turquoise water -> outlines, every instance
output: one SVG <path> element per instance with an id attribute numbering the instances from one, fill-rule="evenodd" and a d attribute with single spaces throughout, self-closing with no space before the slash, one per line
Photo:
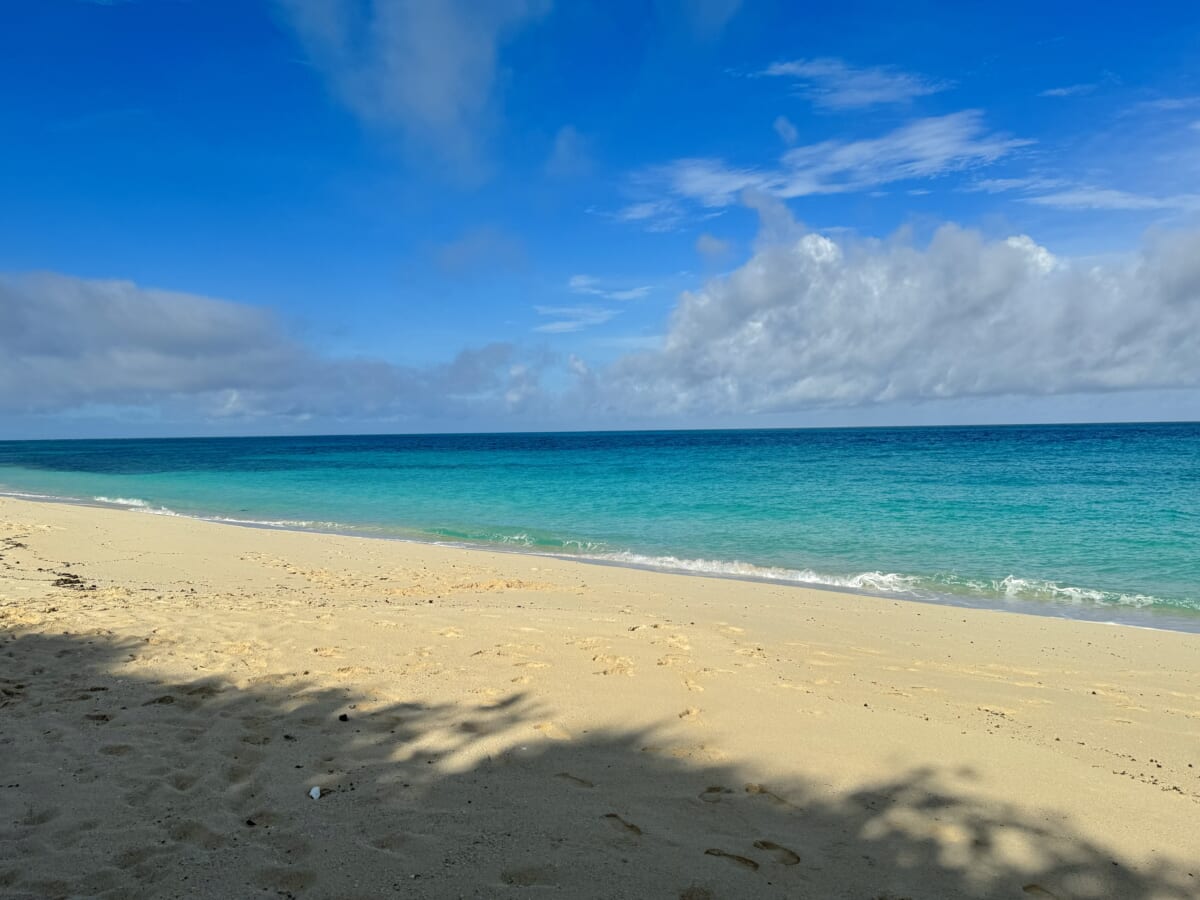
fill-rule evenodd
<path id="1" fill-rule="evenodd" d="M 1200 424 L 1129 425 L 206 439 L 103 441 L 0 442 L 0 490 L 119 505 L 138 513 L 180 514 L 283 526 L 512 548 L 652 567 L 840 586 L 880 594 L 1137 622 L 1200 623 Z"/>

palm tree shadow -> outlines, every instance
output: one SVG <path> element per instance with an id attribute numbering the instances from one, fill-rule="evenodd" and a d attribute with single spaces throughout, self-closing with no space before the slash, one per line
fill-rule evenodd
<path id="1" fill-rule="evenodd" d="M 905 898 L 1184 898 L 1200 894 L 1197 872 L 1164 858 L 1154 869 L 1134 868 L 1065 825 L 1017 807 L 985 802 L 971 794 L 969 773 L 917 768 L 843 795 L 803 781 L 763 784 L 750 772 L 713 758 L 681 738 L 680 727 L 569 735 L 548 724 L 549 712 L 521 693 L 487 701 L 437 705 L 386 701 L 288 675 L 237 684 L 218 678 L 171 681 L 134 673 L 142 642 L 24 631 L 0 635 L 0 895 L 7 897 L 378 897 L 507 897 L 549 892 L 572 897 L 720 897 Z"/>

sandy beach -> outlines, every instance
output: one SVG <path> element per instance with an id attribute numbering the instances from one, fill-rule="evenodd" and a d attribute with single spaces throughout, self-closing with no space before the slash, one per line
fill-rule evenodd
<path id="1" fill-rule="evenodd" d="M 416 544 L 247 528 L 142 513 L 2 499 L 0 503 L 0 895 L 7 897 L 562 897 L 1017 898 L 1183 898 L 1200 893 L 1200 636 Z"/>

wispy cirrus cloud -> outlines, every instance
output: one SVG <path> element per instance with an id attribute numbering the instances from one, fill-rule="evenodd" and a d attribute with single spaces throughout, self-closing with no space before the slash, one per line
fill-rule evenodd
<path id="1" fill-rule="evenodd" d="M 963 190 L 970 192 L 1001 193 L 1006 191 L 1043 190 L 1055 189 L 1067 185 L 1066 181 L 1056 178 L 1037 176 L 1018 176 L 1014 177 L 1006 177 L 979 179 L 965 186 Z"/>
<path id="2" fill-rule="evenodd" d="M 1176 97 L 1163 97 L 1150 100 L 1140 101 L 1129 108 L 1128 112 L 1137 113 L 1149 113 L 1174 112 L 1194 109 L 1200 106 L 1200 96 L 1180 96 Z"/>
<path id="3" fill-rule="evenodd" d="M 528 263 L 528 254 L 524 243 L 518 236 L 498 227 L 485 225 L 468 229 L 455 239 L 437 246 L 434 255 L 435 263 L 444 274 L 459 276 L 478 272 L 491 274 L 504 270 L 519 270 Z"/>
<path id="4" fill-rule="evenodd" d="M 730 253 L 731 243 L 706 232 L 701 234 L 696 240 L 695 247 L 699 254 L 709 260 L 718 260 Z"/>
<path id="5" fill-rule="evenodd" d="M 1094 92 L 1099 85 L 1096 83 L 1080 83 L 1076 84 L 1051 88 L 1039 92 L 1038 96 L 1056 98 L 1063 98 L 1088 94 Z"/>
<path id="6" fill-rule="evenodd" d="M 553 178 L 561 179 L 586 176 L 591 173 L 593 166 L 588 140 L 573 126 L 567 125 L 559 129 L 555 136 L 550 153 L 545 165 L 546 174 Z"/>
<path id="7" fill-rule="evenodd" d="M 477 179 L 483 169 L 482 136 L 497 115 L 495 85 L 499 50 L 504 40 L 548 12 L 550 0 L 492 0 L 483 4 L 471 4 L 463 0 L 387 0 L 275 0 L 316 68 L 328 78 L 337 96 L 359 117 L 372 125 L 400 129 L 417 146 L 436 149 L 458 173 Z"/>
<path id="8" fill-rule="evenodd" d="M 1135 193 L 1117 189 L 1081 186 L 1023 198 L 1028 202 L 1038 205 L 1071 210 L 1117 210 L 1140 211 L 1165 210 L 1200 211 L 1200 194 L 1188 193 L 1159 196 Z"/>
<path id="9" fill-rule="evenodd" d="M 587 328 L 606 323 L 619 314 L 618 310 L 591 305 L 565 306 L 540 306 L 534 306 L 534 311 L 540 316 L 554 319 L 533 328 L 534 332 L 551 334 L 576 332 Z"/>
<path id="10" fill-rule="evenodd" d="M 787 77 L 795 80 L 801 93 L 817 107 L 829 110 L 849 110 L 881 105 L 908 103 L 920 97 L 938 93 L 952 87 L 952 82 L 931 79 L 886 66 L 856 67 L 836 58 L 825 57 L 775 62 L 759 74 L 775 77 Z"/>
<path id="11" fill-rule="evenodd" d="M 685 23 L 694 36 L 705 39 L 715 37 L 736 15 L 742 4 L 742 0 L 655 0 L 659 15 L 666 21 L 674 22 L 679 21 Z"/>
<path id="12" fill-rule="evenodd" d="M 687 220 L 685 204 L 715 210 L 734 205 L 746 189 L 784 198 L 863 191 L 898 182 L 936 178 L 954 172 L 985 166 L 1033 142 L 987 129 L 981 111 L 969 110 L 938 117 L 916 119 L 880 137 L 856 140 L 831 140 L 792 148 L 783 154 L 773 167 L 733 166 L 718 158 L 683 158 L 636 173 L 630 182 L 633 192 L 658 194 L 652 199 L 643 199 L 622 209 L 616 216 L 622 220 L 669 231 Z"/>
<path id="13" fill-rule="evenodd" d="M 660 197 L 656 199 L 634 202 L 611 213 L 593 209 L 589 211 L 626 224 L 638 226 L 649 232 L 669 232 L 683 226 L 690 218 L 688 212 L 682 204 L 672 199 Z M 645 185 L 645 189 L 657 190 L 659 185 Z"/>
<path id="14" fill-rule="evenodd" d="M 785 116 L 781 115 L 774 120 L 773 127 L 776 132 L 786 145 L 793 145 L 799 140 L 799 132 L 795 125 Z"/>
<path id="15" fill-rule="evenodd" d="M 616 288 L 609 286 L 602 280 L 593 276 L 580 274 L 573 276 L 568 280 L 567 287 L 573 293 L 597 296 L 609 300 L 628 301 L 642 298 L 651 292 L 652 288 L 647 285 L 643 285 L 626 288 Z"/>
<path id="16" fill-rule="evenodd" d="M 965 190 L 992 193 L 1014 192 L 1020 201 L 1046 207 L 1067 210 L 1153 211 L 1200 211 L 1200 193 L 1147 194 L 1120 189 L 1077 184 L 1064 179 L 1041 176 L 1027 176 L 986 179 L 981 179 L 966 187 Z"/>

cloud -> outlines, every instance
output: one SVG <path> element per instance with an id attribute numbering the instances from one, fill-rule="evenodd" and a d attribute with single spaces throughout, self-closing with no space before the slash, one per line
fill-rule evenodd
<path id="1" fill-rule="evenodd" d="M 1038 176 L 1014 177 L 981 179 L 967 185 L 962 189 L 971 192 L 999 193 L 1009 191 L 1047 190 L 1061 187 L 1068 184 L 1061 179 L 1049 178 Z"/>
<path id="2" fill-rule="evenodd" d="M 739 10 L 743 0 L 657 0 L 656 4 L 660 18 L 668 22 L 684 21 L 694 36 L 703 39 L 709 39 L 718 35 Z"/>
<path id="3" fill-rule="evenodd" d="M 642 298 L 651 292 L 652 288 L 646 285 L 629 288 L 616 289 L 604 286 L 600 279 L 586 275 L 574 275 L 567 282 L 568 289 L 574 293 L 597 296 L 609 300 L 628 301 Z"/>
<path id="4" fill-rule="evenodd" d="M 695 246 L 698 253 L 709 259 L 718 259 L 726 255 L 730 250 L 730 243 L 707 233 L 702 233 L 697 239 Z"/>
<path id="5" fill-rule="evenodd" d="M 534 310 L 539 316 L 552 317 L 555 320 L 538 326 L 532 330 L 539 333 L 570 333 L 607 322 L 618 314 L 618 310 L 588 305 L 567 307 L 555 306 L 535 306 Z"/>
<path id="6" fill-rule="evenodd" d="M 482 167 L 481 135 L 496 114 L 494 92 L 499 48 L 506 38 L 543 15 L 549 9 L 549 0 L 494 0 L 478 5 L 459 0 L 276 0 L 313 64 L 326 75 L 336 93 L 359 117 L 370 124 L 401 129 L 416 146 L 436 149 L 460 173 L 476 176 Z"/>
<path id="7" fill-rule="evenodd" d="M 1133 112 L 1172 112 L 1192 109 L 1200 105 L 1200 96 L 1185 96 L 1162 98 L 1139 102 L 1132 107 Z"/>
<path id="8" fill-rule="evenodd" d="M 1068 189 L 1024 198 L 1028 202 L 1039 205 L 1072 210 L 1123 210 L 1127 211 L 1166 210 L 1195 211 L 1200 210 L 1200 194 L 1179 194 L 1167 196 L 1142 195 L 1121 190 L 1090 187 L 1076 187 Z"/>
<path id="9" fill-rule="evenodd" d="M 1027 195 L 1019 198 L 1022 202 L 1064 210 L 1157 211 L 1200 212 L 1200 194 L 1186 193 L 1158 195 L 1144 194 L 1117 189 L 1071 184 L 1059 179 L 1026 178 L 980 180 L 966 189 L 996 193 L 1007 191 L 1018 191 Z"/>
<path id="10" fill-rule="evenodd" d="M 799 132 L 793 123 L 783 115 L 779 115 L 774 121 L 773 126 L 776 132 L 784 142 L 790 146 L 796 143 L 799 137 Z"/>
<path id="11" fill-rule="evenodd" d="M 490 226 L 480 226 L 466 231 L 458 238 L 437 247 L 435 253 L 436 264 L 445 274 L 460 275 L 476 272 L 493 273 L 497 270 L 522 268 L 527 263 L 527 252 L 523 242 L 520 238 L 501 229 Z"/>
<path id="12" fill-rule="evenodd" d="M 1038 96 L 1057 98 L 1063 98 L 1091 93 L 1099 86 L 1095 83 L 1082 83 L 1066 86 L 1047 89 L 1040 92 Z"/>
<path id="13" fill-rule="evenodd" d="M 650 232 L 666 232 L 673 231 L 681 227 L 690 219 L 682 204 L 667 198 L 652 199 L 632 203 L 612 213 L 594 210 L 597 214 L 609 217 L 619 222 L 636 225 Z M 659 185 L 647 185 L 657 190 Z"/>
<path id="14" fill-rule="evenodd" d="M 593 166 L 588 147 L 588 142 L 573 126 L 567 125 L 560 129 L 555 136 L 551 152 L 545 167 L 547 175 L 556 178 L 582 177 L 590 174 Z"/>
<path id="15" fill-rule="evenodd" d="M 605 375 L 603 388 L 608 406 L 664 416 L 795 412 L 808 409 L 993 396 L 1031 396 L 1187 387 L 1200 385 L 1200 232 L 1159 235 L 1130 257 L 1102 262 L 1059 259 L 1025 235 L 996 240 L 947 224 L 923 247 L 902 238 L 837 242 L 794 226 L 788 238 L 764 244 L 740 269 L 680 298 L 660 350 L 623 356 Z"/>
<path id="16" fill-rule="evenodd" d="M 833 110 L 857 109 L 878 105 L 907 103 L 919 97 L 938 93 L 952 86 L 950 82 L 932 80 L 888 67 L 854 67 L 837 58 L 815 58 L 773 63 L 761 75 L 793 78 L 800 82 L 802 91 L 817 107 Z"/>
<path id="17" fill-rule="evenodd" d="M 375 359 L 328 357 L 289 336 L 273 316 L 255 307 L 187 294 L 144 288 L 127 281 L 89 280 L 51 273 L 25 276 L 0 276 L 0 412 L 7 414 L 55 414 L 101 407 L 137 407 L 193 419 L 367 420 L 396 422 L 452 418 L 479 408 L 508 408 L 506 397 L 513 388 L 512 366 L 525 363 L 514 346 L 499 343 L 463 351 L 447 364 L 410 368 Z M 534 360 L 516 380 L 526 385 L 542 364 Z"/>
<path id="18" fill-rule="evenodd" d="M 634 191 L 658 193 L 660 197 L 635 203 L 618 213 L 618 218 L 657 230 L 669 230 L 687 220 L 684 201 L 714 210 L 737 204 L 745 190 L 757 191 L 782 198 L 863 191 L 900 181 L 935 178 L 949 173 L 987 165 L 1032 142 L 987 130 L 980 111 L 968 110 L 948 115 L 914 120 L 880 137 L 853 141 L 833 140 L 788 149 L 775 167 L 735 167 L 715 158 L 684 158 L 637 173 L 631 181 Z"/>
<path id="19" fill-rule="evenodd" d="M 1023 202 L 1064 210 L 1153 211 L 1170 211 L 1189 212 L 1200 211 L 1200 194 L 1184 193 L 1157 196 L 1116 189 L 1074 184 L 1062 179 L 1036 176 L 978 180 L 964 190 L 997 193 L 1012 191 L 1024 194 L 1019 199 Z"/>

